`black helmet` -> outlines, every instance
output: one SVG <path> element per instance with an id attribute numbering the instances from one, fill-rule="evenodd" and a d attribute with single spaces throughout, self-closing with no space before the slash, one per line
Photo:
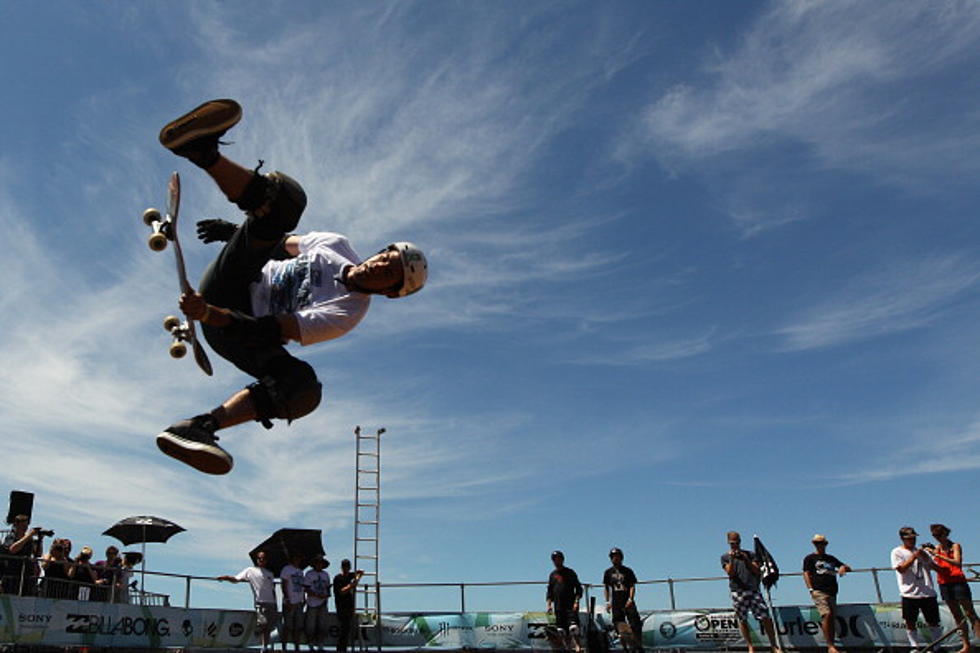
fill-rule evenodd
<path id="1" fill-rule="evenodd" d="M 617 548 L 618 547 L 613 547 L 609 552 L 609 556 L 610 558 L 614 556 L 615 555 L 623 556 L 624 555 L 621 549 Z"/>

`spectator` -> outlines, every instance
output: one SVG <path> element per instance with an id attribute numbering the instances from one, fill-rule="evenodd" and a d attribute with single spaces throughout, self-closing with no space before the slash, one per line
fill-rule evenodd
<path id="1" fill-rule="evenodd" d="M 15 516 L 12 529 L 5 538 L 2 545 L 2 552 L 7 556 L 0 564 L 3 568 L 2 591 L 6 593 L 17 594 L 25 596 L 34 596 L 37 580 L 36 567 L 31 557 L 38 554 L 43 538 L 42 529 L 38 527 L 29 528 L 29 517 L 23 514 Z"/>
<path id="2" fill-rule="evenodd" d="M 815 534 L 811 540 L 816 550 L 803 559 L 803 578 L 816 608 L 821 616 L 821 625 L 827 646 L 828 653 L 840 653 L 835 645 L 836 631 L 836 598 L 838 591 L 837 575 L 843 576 L 852 569 L 832 555 L 826 553 L 828 542 L 823 534 Z"/>
<path id="3" fill-rule="evenodd" d="M 72 565 L 65 552 L 64 540 L 57 539 L 52 542 L 49 552 L 44 557 L 41 564 L 44 575 L 42 582 L 42 590 L 41 595 L 47 598 L 55 598 L 60 599 L 71 598 L 69 584 L 69 570 Z"/>
<path id="4" fill-rule="evenodd" d="M 282 587 L 283 599 L 281 643 L 283 651 L 286 651 L 287 644 L 291 639 L 294 644 L 294 651 L 299 651 L 300 642 L 304 629 L 304 607 L 305 593 L 303 583 L 304 578 L 302 556 L 294 554 L 290 558 L 290 562 L 281 569 L 280 576 Z"/>
<path id="5" fill-rule="evenodd" d="M 903 544 L 893 549 L 891 553 L 891 565 L 895 571 L 901 598 L 903 619 L 906 625 L 908 639 L 912 648 L 921 649 L 928 642 L 923 642 L 918 631 L 917 623 L 920 612 L 931 631 L 930 641 L 936 639 L 940 632 L 940 619 L 938 603 L 931 572 L 934 568 L 933 560 L 927 551 L 916 546 L 917 534 L 913 527 L 905 526 L 898 531 Z"/>
<path id="6" fill-rule="evenodd" d="M 581 647 L 578 639 L 579 629 L 578 617 L 579 607 L 579 601 L 583 592 L 581 584 L 575 571 L 564 566 L 564 554 L 557 550 L 550 554 L 554 567 L 549 576 L 546 597 L 547 611 L 554 614 L 558 638 L 563 650 L 573 650 L 580 653 Z"/>
<path id="7" fill-rule="evenodd" d="M 624 649 L 628 651 L 632 649 L 642 650 L 642 622 L 635 603 L 635 594 L 637 579 L 632 569 L 622 564 L 624 557 L 623 552 L 618 548 L 612 548 L 608 554 L 613 565 L 604 572 L 603 581 L 607 612 L 611 611 L 613 623 L 620 635 L 621 639 L 623 634 L 628 633 L 627 641 L 623 643 Z"/>
<path id="8" fill-rule="evenodd" d="M 266 568 L 267 557 L 265 551 L 261 551 L 256 554 L 255 565 L 244 569 L 235 576 L 226 575 L 218 576 L 217 580 L 235 583 L 248 582 L 252 590 L 257 615 L 256 624 L 256 631 L 260 636 L 262 653 L 271 653 L 269 645 L 271 631 L 276 627 L 278 620 L 277 603 L 275 591 L 275 578 L 272 572 Z"/>
<path id="9" fill-rule="evenodd" d="M 305 631 L 308 644 L 311 650 L 323 650 L 328 628 L 327 619 L 327 601 L 330 595 L 331 577 L 324 569 L 330 564 L 322 556 L 315 556 L 311 562 L 312 569 L 306 572 L 304 579 L 304 585 L 306 597 Z"/>
<path id="10" fill-rule="evenodd" d="M 352 642 L 351 635 L 355 621 L 355 598 L 356 588 L 364 573 L 361 569 L 351 573 L 351 561 L 344 558 L 341 562 L 341 573 L 336 575 L 333 580 L 334 595 L 339 629 L 337 644 L 337 653 L 344 653 Z"/>
<path id="11" fill-rule="evenodd" d="M 972 594 L 962 567 L 963 556 L 961 544 L 948 539 L 952 530 L 942 524 L 932 524 L 929 529 L 939 544 L 932 552 L 932 559 L 934 564 L 942 598 L 946 603 L 955 622 L 959 625 L 962 647 L 959 653 L 969 653 L 970 645 L 970 633 L 967 622 L 971 625 L 975 634 L 980 638 L 980 622 L 973 605 Z"/>
<path id="12" fill-rule="evenodd" d="M 132 594 L 131 590 L 135 587 L 136 582 L 132 580 L 135 566 L 141 563 L 144 557 L 141 552 L 133 551 L 123 552 L 123 560 L 119 574 L 119 591 L 116 598 L 116 602 L 127 604 L 132 602 Z"/>
<path id="13" fill-rule="evenodd" d="M 119 580 L 122 568 L 122 559 L 119 555 L 119 549 L 111 545 L 105 551 L 105 559 L 95 563 L 95 569 L 97 573 L 96 589 L 93 595 L 93 600 L 116 602 L 116 598 L 120 590 L 119 585 Z"/>
<path id="14" fill-rule="evenodd" d="M 93 551 L 90 547 L 86 546 L 81 549 L 80 553 L 68 571 L 69 578 L 71 579 L 71 597 L 80 600 L 90 600 L 92 592 L 98 579 L 98 575 L 91 561 Z"/>
<path id="15" fill-rule="evenodd" d="M 749 612 L 759 621 L 770 642 L 773 653 L 780 651 L 776 638 L 773 622 L 768 613 L 768 607 L 759 589 L 761 570 L 758 560 L 752 552 L 740 548 L 741 540 L 739 532 L 731 531 L 727 533 L 729 550 L 721 556 L 721 564 L 729 578 L 729 588 L 740 631 L 747 645 L 748 653 L 754 653 L 755 649 L 747 621 Z"/>

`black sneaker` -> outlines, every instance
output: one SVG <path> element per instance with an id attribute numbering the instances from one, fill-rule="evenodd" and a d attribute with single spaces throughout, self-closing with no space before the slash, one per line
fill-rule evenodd
<path id="1" fill-rule="evenodd" d="M 228 473 L 233 467 L 233 457 L 215 443 L 219 438 L 213 434 L 218 424 L 212 415 L 201 415 L 196 417 L 175 423 L 157 436 L 156 442 L 162 452 L 205 473 L 218 475 Z"/>
<path id="2" fill-rule="evenodd" d="M 161 144 L 179 156 L 186 158 L 201 167 L 210 167 L 218 158 L 218 147 L 220 137 L 240 120 L 242 115 L 241 107 L 236 101 L 229 99 L 210 100 L 164 126 L 159 135 Z"/>

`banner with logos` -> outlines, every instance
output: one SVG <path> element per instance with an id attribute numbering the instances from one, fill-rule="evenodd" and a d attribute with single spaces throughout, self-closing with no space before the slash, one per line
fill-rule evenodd
<path id="1" fill-rule="evenodd" d="M 252 611 L 183 609 L 167 607 L 151 607 L 95 602 L 21 597 L 0 594 L 0 644 L 153 648 L 177 647 L 226 648 L 246 647 L 252 643 L 255 615 Z"/>
<path id="2" fill-rule="evenodd" d="M 719 650 L 745 647 L 734 612 L 715 610 L 693 610 L 685 611 L 645 613 L 643 640 L 646 648 Z M 908 647 L 908 641 L 900 604 L 845 604 L 837 606 L 836 619 L 836 637 L 844 649 Z M 784 606 L 775 608 L 775 624 L 782 646 L 789 648 L 825 648 L 826 644 L 821 629 L 821 618 L 816 609 L 809 606 Z M 768 648 L 768 640 L 759 623 L 750 618 L 749 629 L 754 644 Z M 944 634 L 954 626 L 954 619 L 945 605 L 940 605 L 941 625 L 939 631 Z M 934 633 L 920 619 L 919 628 L 923 641 L 931 641 L 939 636 L 940 632 Z M 959 635 L 953 635 L 946 645 L 960 644 Z"/>
<path id="3" fill-rule="evenodd" d="M 134 648 L 244 648 L 257 643 L 254 633 L 255 615 L 250 611 L 149 607 L 93 602 L 18 597 L 0 594 L 0 644 Z M 541 612 L 475 612 L 471 613 L 382 615 L 380 623 L 362 626 L 361 634 L 370 648 L 380 632 L 383 646 L 405 650 L 517 649 L 550 650 L 563 647 L 555 632 L 553 615 Z M 644 649 L 683 649 L 720 650 L 746 648 L 732 610 L 694 610 L 642 612 Z M 899 604 L 850 604 L 837 606 L 837 640 L 847 649 L 882 649 L 909 645 Z M 820 624 L 820 615 L 810 606 L 786 606 L 775 609 L 776 625 L 782 647 L 796 649 L 825 647 Z M 620 648 L 608 615 L 597 614 L 590 630 L 614 649 Z M 749 620 L 750 635 L 754 644 L 768 648 L 767 638 L 756 620 Z M 953 618 L 945 606 L 941 606 L 941 631 L 952 629 Z M 336 643 L 337 623 L 331 614 L 327 646 Z M 587 613 L 580 614 L 581 635 L 584 639 L 589 629 Z M 933 633 L 920 623 L 924 640 L 933 640 Z M 946 644 L 959 645 L 958 634 Z"/>

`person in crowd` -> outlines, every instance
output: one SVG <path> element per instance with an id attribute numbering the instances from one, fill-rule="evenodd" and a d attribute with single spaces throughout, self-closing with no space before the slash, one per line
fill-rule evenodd
<path id="1" fill-rule="evenodd" d="M 43 530 L 39 527 L 29 528 L 29 517 L 24 514 L 14 516 L 13 527 L 4 539 L 2 546 L 2 550 L 6 557 L 2 562 L 3 571 L 2 588 L 3 593 L 18 594 L 24 596 L 30 596 L 34 595 L 37 582 L 37 569 L 32 557 L 40 554 L 43 538 Z"/>
<path id="2" fill-rule="evenodd" d="M 952 541 L 949 537 L 951 530 L 943 524 L 938 523 L 930 525 L 930 530 L 937 543 L 936 547 L 930 552 L 935 569 L 941 597 L 945 602 L 959 628 L 962 645 L 959 653 L 970 653 L 970 625 L 976 637 L 980 637 L 980 622 L 973 604 L 972 593 L 963 570 L 963 551 L 960 543 Z"/>
<path id="3" fill-rule="evenodd" d="M 304 615 L 305 591 L 303 583 L 304 577 L 302 555 L 295 554 L 290 557 L 289 563 L 282 568 L 280 575 L 283 598 L 282 596 L 281 640 L 282 650 L 286 651 L 288 642 L 292 641 L 294 645 L 294 650 L 298 652 L 304 630 Z"/>
<path id="4" fill-rule="evenodd" d="M 747 645 L 748 653 L 754 653 L 755 649 L 748 624 L 748 616 L 750 612 L 760 623 L 770 642 L 771 649 L 775 653 L 780 652 L 773 622 L 769 615 L 766 602 L 759 589 L 761 577 L 761 567 L 753 552 L 742 549 L 740 534 L 734 531 L 728 531 L 727 536 L 729 548 L 721 557 L 721 565 L 728 576 L 730 593 L 740 632 Z"/>
<path id="5" fill-rule="evenodd" d="M 71 593 L 74 598 L 81 600 L 91 600 L 92 591 L 95 587 L 98 580 L 97 572 L 92 563 L 93 550 L 89 546 L 84 546 L 68 572 L 71 583 Z"/>
<path id="6" fill-rule="evenodd" d="M 642 650 L 642 621 L 635 603 L 635 594 L 637 582 L 636 576 L 632 569 L 623 565 L 624 555 L 621 549 L 613 547 L 608 554 L 612 565 L 605 571 L 603 579 L 605 600 L 607 612 L 611 612 L 613 624 L 621 635 L 628 632 L 628 642 L 624 642 L 624 650 Z"/>
<path id="7" fill-rule="evenodd" d="M 902 544 L 891 551 L 891 565 L 895 572 L 901 598 L 902 612 L 910 645 L 918 650 L 940 635 L 940 616 L 937 595 L 933 583 L 932 572 L 936 567 L 927 549 L 917 547 L 917 533 L 913 527 L 905 526 L 898 531 Z M 931 632 L 928 640 L 922 640 L 917 624 L 920 612 Z"/>
<path id="8" fill-rule="evenodd" d="M 339 629 L 336 649 L 337 653 L 344 653 L 352 643 L 351 635 L 356 622 L 355 611 L 355 599 L 357 586 L 364 574 L 362 570 L 351 571 L 351 561 L 344 558 L 341 562 L 341 572 L 334 577 L 333 586 L 338 624 Z"/>
<path id="9" fill-rule="evenodd" d="M 583 593 L 582 586 L 575 571 L 564 564 L 565 558 L 562 551 L 557 550 L 551 553 L 551 558 L 554 568 L 549 575 L 546 596 L 547 613 L 554 613 L 555 625 L 562 648 L 567 651 L 573 650 L 578 653 L 582 650 L 579 640 L 579 602 Z"/>
<path id="10" fill-rule="evenodd" d="M 306 572 L 303 583 L 306 594 L 305 631 L 308 644 L 311 650 L 323 650 L 328 629 L 327 616 L 328 607 L 327 603 L 330 595 L 331 581 L 330 574 L 324 570 L 330 564 L 321 554 L 311 560 L 311 569 Z"/>
<path id="11" fill-rule="evenodd" d="M 836 599 L 838 592 L 837 575 L 844 576 L 851 568 L 832 555 L 826 553 L 828 542 L 823 534 L 815 534 L 811 541 L 816 551 L 806 556 L 803 561 L 803 578 L 816 608 L 821 616 L 821 626 L 827 646 L 828 653 L 840 653 L 835 645 L 836 633 Z"/>
<path id="12" fill-rule="evenodd" d="M 270 640 L 271 633 L 278 623 L 278 616 L 275 588 L 275 575 L 266 567 L 267 561 L 267 554 L 263 550 L 256 553 L 254 566 L 247 567 L 234 576 L 226 575 L 218 576 L 217 580 L 235 583 L 248 582 L 252 590 L 257 617 L 256 622 L 256 631 L 260 636 L 262 653 L 271 653 Z"/>
<path id="13" fill-rule="evenodd" d="M 94 566 L 97 575 L 96 588 L 93 594 L 93 600 L 106 602 L 110 601 L 115 602 L 116 596 L 120 589 L 118 585 L 122 566 L 122 559 L 119 555 L 119 549 L 111 544 L 105 551 L 105 559 L 96 562 Z"/>
<path id="14" fill-rule="evenodd" d="M 73 564 L 66 554 L 64 539 L 54 539 L 48 553 L 42 559 L 41 566 L 44 574 L 42 582 L 42 596 L 49 598 L 63 599 L 72 598 L 69 585 L 70 581 L 69 571 Z"/>

